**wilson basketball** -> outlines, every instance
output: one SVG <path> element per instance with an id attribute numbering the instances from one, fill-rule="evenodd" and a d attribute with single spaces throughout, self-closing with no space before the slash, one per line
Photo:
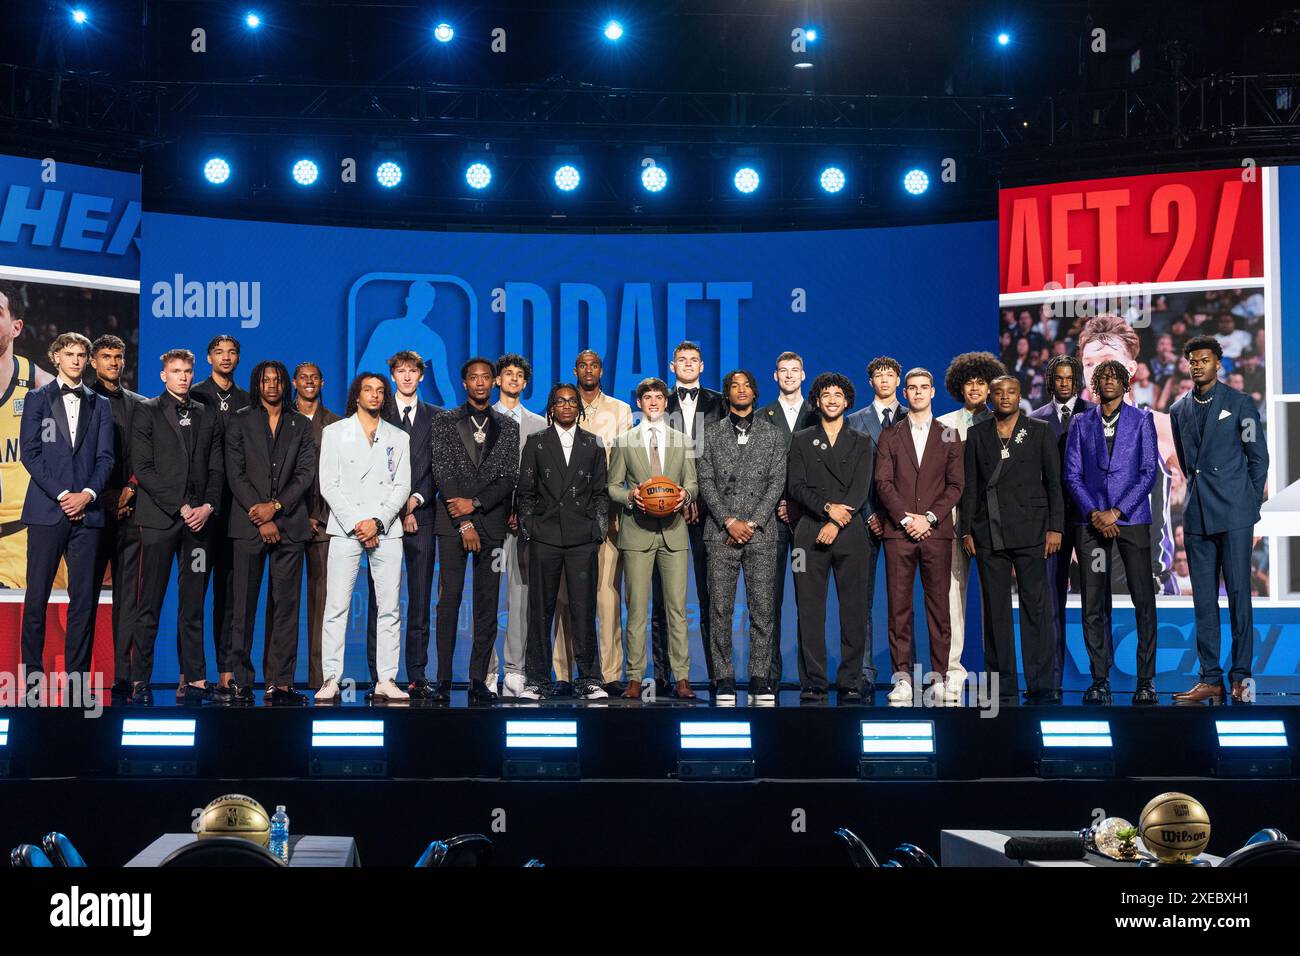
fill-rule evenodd
<path id="1" fill-rule="evenodd" d="M 659 517 L 664 517 L 672 514 L 677 501 L 678 495 L 681 490 L 680 486 L 665 476 L 655 476 L 648 479 L 639 486 L 642 501 L 648 514 Z"/>
<path id="2" fill-rule="evenodd" d="M 1161 862 L 1190 862 L 1205 848 L 1210 837 L 1211 827 L 1207 811 L 1201 803 L 1187 794 L 1176 792 L 1167 792 L 1154 797 L 1144 808 L 1140 817 L 1139 828 L 1143 843 Z"/>
<path id="3" fill-rule="evenodd" d="M 200 840 L 209 837 L 241 837 L 264 847 L 269 845 L 270 819 L 264 807 L 254 799 L 240 794 L 227 794 L 214 799 L 205 808 L 200 818 L 200 825 L 197 835 Z"/>

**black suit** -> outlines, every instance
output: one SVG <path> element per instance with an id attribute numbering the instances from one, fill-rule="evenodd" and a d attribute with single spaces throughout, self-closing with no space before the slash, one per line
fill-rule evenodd
<path id="1" fill-rule="evenodd" d="M 112 391 L 97 380 L 90 388 L 106 398 L 112 411 L 114 439 L 114 465 L 104 492 L 104 526 L 100 535 L 94 571 L 94 606 L 98 606 L 105 574 L 111 566 L 112 597 L 111 616 L 115 659 L 114 674 L 116 680 L 129 680 L 131 669 L 129 656 L 130 644 L 128 627 L 135 596 L 135 581 L 139 560 L 139 533 L 131 513 L 117 518 L 117 505 L 124 487 L 136 488 L 130 461 L 131 421 L 137 405 L 145 399 L 143 395 L 121 387 Z M 133 511 L 136 502 L 133 496 L 129 504 Z"/>
<path id="2" fill-rule="evenodd" d="M 699 610 L 699 625 L 707 670 L 711 685 L 713 680 L 710 627 L 711 609 L 708 586 L 707 553 L 705 544 L 706 526 L 706 510 L 703 501 L 697 501 L 698 520 L 687 528 Z M 705 426 L 721 419 L 727 414 L 726 401 L 720 392 L 700 386 L 694 414 L 690 422 L 686 421 L 676 387 L 671 389 L 664 416 L 668 426 L 686 434 L 694 444 L 702 439 Z M 660 576 L 657 567 L 652 577 L 653 595 L 653 609 L 651 627 L 654 674 L 668 674 L 672 671 L 668 660 L 667 623 Z M 693 453 L 698 457 L 698 447 Z M 675 675 L 680 678 L 688 675 Z"/>
<path id="3" fill-rule="evenodd" d="M 219 673 L 226 673 L 232 671 L 233 587 L 233 542 L 227 534 L 224 521 L 216 524 L 210 520 L 199 535 L 209 552 L 209 561 L 204 572 L 204 586 L 205 592 L 211 577 L 213 594 L 212 625 Z M 218 421 L 224 446 L 224 431 L 234 413 L 254 403 L 249 393 L 233 383 L 229 392 L 222 392 L 210 377 L 191 387 L 190 397 L 218 413 Z M 227 515 L 231 508 L 231 495 L 228 486 L 224 486 L 220 502 L 213 502 L 220 514 Z M 178 620 L 178 635 L 181 628 Z"/>
<path id="4" fill-rule="evenodd" d="M 439 563 L 439 594 L 436 619 L 438 680 L 450 682 L 460 606 L 469 558 L 458 529 L 466 520 L 472 523 L 480 538 L 481 548 L 474 557 L 473 605 L 474 635 L 470 661 L 470 679 L 485 681 L 488 662 L 498 629 L 498 606 L 503 550 L 519 464 L 519 427 L 514 420 L 490 408 L 478 411 L 465 404 L 435 417 L 432 430 L 432 478 L 439 501 L 434 510 L 434 525 L 442 557 Z M 479 501 L 474 511 L 467 517 L 452 519 L 447 509 L 447 499 L 460 497 Z M 475 442 L 471 416 L 483 424 L 484 442 Z"/>
<path id="5" fill-rule="evenodd" d="M 270 562 L 268 605 L 274 609 L 265 635 L 264 680 L 267 687 L 293 684 L 297 656 L 299 608 L 304 544 L 311 538 L 310 491 L 316 480 L 316 456 L 311 421 L 283 405 L 275 434 L 271 433 L 267 411 L 260 403 L 232 414 L 225 436 L 226 478 L 234 500 L 228 519 L 228 536 L 234 539 L 232 661 L 233 683 L 245 688 L 255 679 L 250 654 L 264 567 Z M 267 544 L 247 513 L 254 505 L 278 500 L 281 506 L 272 520 L 281 534 L 279 543 Z"/>
<path id="6" fill-rule="evenodd" d="M 131 628 L 132 680 L 148 685 L 152 675 L 153 653 L 161 610 L 174 561 L 178 567 L 179 596 L 178 627 L 182 672 L 191 681 L 203 679 L 206 672 L 203 642 L 203 606 L 208 563 L 211 559 L 210 538 L 192 533 L 179 515 L 182 507 L 214 506 L 202 530 L 216 526 L 225 531 L 219 506 L 224 488 L 222 434 L 218 413 L 193 400 L 182 406 L 166 391 L 162 396 L 140 402 L 132 417 L 131 460 L 138 488 L 134 518 L 141 538 L 136 600 Z M 187 412 L 189 425 L 181 426 Z"/>
<path id="7" fill-rule="evenodd" d="M 552 657 L 551 635 L 561 575 L 566 582 L 568 623 L 580 683 L 600 684 L 602 675 L 596 633 L 596 588 L 598 581 L 598 550 L 606 531 L 609 508 L 606 454 L 598 437 L 574 425 L 569 459 L 566 464 L 562 441 L 554 425 L 530 436 L 524 446 L 515 498 L 520 532 L 528 542 L 529 618 L 525 667 L 527 682 L 545 686 L 550 678 Z"/>
<path id="8" fill-rule="evenodd" d="M 1054 689 L 1055 659 L 1051 628 L 1052 614 L 1046 579 L 1045 541 L 1047 533 L 1064 531 L 1064 503 L 1056 441 L 1048 424 L 1021 414 L 1003 453 L 1004 444 L 996 429 L 996 418 L 985 419 L 969 427 L 965 445 L 965 483 L 960 509 L 960 535 L 972 535 L 976 546 L 975 558 L 979 571 L 986 670 L 999 674 L 999 695 L 1009 699 L 1016 696 L 1018 687 L 1011 599 L 1013 566 L 1018 592 L 1022 647 L 1027 689 L 1035 694 Z"/>
<path id="9" fill-rule="evenodd" d="M 769 675 L 774 687 L 779 686 L 783 672 L 781 629 L 786 577 L 793 545 L 793 530 L 798 524 L 798 506 L 786 497 L 788 521 L 775 521 L 777 536 L 777 569 L 775 575 L 775 590 L 773 611 L 772 658 Z M 789 425 L 779 399 L 761 408 L 758 413 L 760 418 L 772 424 L 788 450 L 793 433 L 818 424 L 817 410 L 804 399 L 796 417 L 794 430 Z M 802 668 L 802 658 L 797 655 L 798 666 Z"/>
<path id="10" fill-rule="evenodd" d="M 1070 496 L 1065 494 L 1066 521 L 1061 549 L 1047 559 L 1047 583 L 1051 599 L 1053 646 L 1053 689 L 1062 687 L 1062 677 L 1066 652 L 1066 607 L 1069 590 L 1072 555 L 1080 562 L 1089 560 L 1080 547 L 1080 532 L 1075 519 L 1076 509 Z M 1053 399 L 1031 412 L 1030 417 L 1048 423 L 1055 437 L 1058 451 L 1058 463 L 1063 468 L 1069 424 L 1096 405 L 1080 397 L 1076 397 L 1073 412 L 1066 422 L 1062 422 Z M 1108 581 L 1104 613 L 1104 628 L 1106 647 L 1113 648 L 1111 621 L 1111 595 Z M 1081 582 L 1076 582 L 1075 593 L 1081 593 Z"/>
<path id="11" fill-rule="evenodd" d="M 404 531 L 402 539 L 407 592 L 406 625 L 406 672 L 409 681 L 425 680 L 430 630 L 432 587 L 436 549 L 434 522 L 435 489 L 431 471 L 432 429 L 434 418 L 444 411 L 439 407 L 418 399 L 409 417 L 399 410 L 395 402 L 384 408 L 383 419 L 405 431 L 410 439 L 411 496 L 419 495 L 423 501 L 412 513 L 418 525 L 415 532 Z M 367 654 L 372 682 L 377 682 L 376 651 L 376 628 L 377 612 L 374 589 L 370 587 L 367 627 Z"/>
<path id="12" fill-rule="evenodd" d="M 787 493 L 803 511 L 794 532 L 794 545 L 804 553 L 805 569 L 794 576 L 799 610 L 799 646 L 802 665 L 801 680 L 802 688 L 824 694 L 828 688 L 825 642 L 825 615 L 830 573 L 834 573 L 839 606 L 841 658 L 835 683 L 840 690 L 863 689 L 863 659 L 871 655 L 870 634 L 866 622 L 867 570 L 870 532 L 867 526 L 867 503 L 871 496 L 874 476 L 875 447 L 871 437 L 843 424 L 833 447 L 820 423 L 792 435 L 789 452 Z M 816 543 L 819 530 L 830 520 L 823 507 L 829 503 L 847 504 L 854 509 L 851 519 L 829 546 Z"/>

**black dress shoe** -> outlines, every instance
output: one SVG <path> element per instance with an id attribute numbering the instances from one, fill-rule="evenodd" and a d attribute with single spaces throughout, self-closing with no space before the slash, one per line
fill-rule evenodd
<path id="1" fill-rule="evenodd" d="M 604 689 L 611 698 L 620 697 L 625 689 L 623 682 L 615 680 L 602 685 Z"/>
<path id="2" fill-rule="evenodd" d="M 1111 705 L 1111 690 L 1107 679 L 1093 682 L 1083 696 L 1083 705 Z"/>
<path id="3" fill-rule="evenodd" d="M 1051 689 L 1053 690 L 1039 691 L 1034 702 L 1041 705 L 1058 705 L 1062 703 L 1062 691 L 1059 689 Z"/>
<path id="4" fill-rule="evenodd" d="M 801 688 L 799 700 L 804 701 L 822 701 L 827 698 L 828 692 L 826 688 L 810 686 L 806 686 Z"/>
<path id="5" fill-rule="evenodd" d="M 1134 694 L 1132 703 L 1136 706 L 1149 706 L 1158 704 L 1158 696 L 1152 680 L 1139 680 L 1137 688 Z"/>
<path id="6" fill-rule="evenodd" d="M 115 702 L 123 702 L 130 697 L 133 689 L 133 685 L 131 681 L 127 679 L 117 679 L 111 686 L 110 691 Z"/>
<path id="7" fill-rule="evenodd" d="M 498 701 L 498 695 L 491 690 L 484 681 L 478 680 L 471 680 L 468 692 L 468 699 L 471 704 L 490 704 Z"/>
<path id="8" fill-rule="evenodd" d="M 452 686 L 450 681 L 437 681 L 432 685 L 433 689 L 433 694 L 430 699 L 435 703 L 450 703 Z"/>
<path id="9" fill-rule="evenodd" d="M 138 706 L 152 706 L 154 702 L 153 699 L 152 691 L 149 685 L 141 683 L 137 683 L 133 685 L 133 689 L 128 702 L 133 705 Z"/>
<path id="10" fill-rule="evenodd" d="M 213 684 L 208 685 L 212 692 L 212 699 L 218 702 L 230 702 L 235 696 L 240 686 L 233 682 L 229 685 Z"/>
<path id="11" fill-rule="evenodd" d="M 567 681 L 556 681 L 549 696 L 554 697 L 570 697 L 574 696 L 574 687 L 572 683 Z"/>
<path id="12" fill-rule="evenodd" d="M 295 706 L 304 705 L 307 699 L 305 695 L 298 692 L 291 687 L 286 689 L 272 686 L 265 694 L 265 701 L 273 706 Z M 240 688 L 248 691 L 251 698 L 252 688 Z"/>
<path id="13" fill-rule="evenodd" d="M 838 695 L 838 700 L 840 704 L 861 704 L 863 701 L 863 695 L 861 690 L 856 687 L 840 688 Z"/>
<path id="14" fill-rule="evenodd" d="M 422 700 L 426 701 L 433 700 L 436 694 L 436 689 L 435 685 L 425 679 L 419 679 L 409 684 L 407 690 L 410 695 L 411 701 Z"/>
<path id="15" fill-rule="evenodd" d="M 210 684 L 202 687 L 186 684 L 184 690 L 183 704 L 189 706 L 202 704 L 206 702 L 212 702 L 219 699 Z"/>

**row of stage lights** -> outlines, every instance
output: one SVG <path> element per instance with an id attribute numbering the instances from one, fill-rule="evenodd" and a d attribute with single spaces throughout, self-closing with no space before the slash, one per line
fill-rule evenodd
<path id="1" fill-rule="evenodd" d="M 202 170 L 204 178 L 211 186 L 223 186 L 231 180 L 233 168 L 229 160 L 221 155 L 205 159 Z M 311 158 L 300 158 L 292 163 L 290 174 L 293 182 L 303 188 L 315 186 L 321 177 L 321 166 Z M 374 177 L 379 186 L 389 190 L 399 186 L 405 177 L 402 166 L 394 160 L 384 160 L 375 166 Z M 578 167 L 565 162 L 554 170 L 552 178 L 556 189 L 564 193 L 573 193 L 581 185 L 582 175 Z M 841 167 L 830 165 L 820 170 L 816 180 L 824 193 L 834 195 L 843 191 L 848 181 L 846 173 Z M 738 193 L 748 195 L 758 192 L 762 182 L 759 170 L 747 165 L 735 169 L 731 182 Z M 652 194 L 662 193 L 668 187 L 669 175 L 663 167 L 649 163 L 641 170 L 640 181 L 645 191 Z M 465 183 L 475 191 L 486 190 L 494 179 L 491 165 L 477 160 L 465 168 Z M 902 181 L 903 188 L 909 195 L 920 196 L 929 189 L 930 176 L 921 168 L 913 168 L 904 175 Z"/>

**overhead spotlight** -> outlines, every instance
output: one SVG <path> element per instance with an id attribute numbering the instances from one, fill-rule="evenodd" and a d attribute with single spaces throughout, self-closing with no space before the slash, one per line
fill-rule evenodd
<path id="1" fill-rule="evenodd" d="M 828 166 L 822 170 L 819 176 L 819 184 L 822 190 L 830 194 L 838 193 L 843 189 L 846 183 L 846 176 L 841 168 L 834 166 Z"/>
<path id="2" fill-rule="evenodd" d="M 910 195 L 919 196 L 927 191 L 930 183 L 929 176 L 922 170 L 918 168 L 910 170 L 906 173 L 903 179 L 903 187 Z"/>
<path id="3" fill-rule="evenodd" d="M 491 169 L 486 163 L 476 162 L 467 167 L 465 175 L 467 185 L 476 190 L 482 190 L 490 184 L 492 177 Z"/>
<path id="4" fill-rule="evenodd" d="M 644 167 L 641 174 L 641 183 L 648 192 L 656 193 L 660 192 L 667 186 L 667 173 L 663 168 L 656 165 Z"/>
<path id="5" fill-rule="evenodd" d="M 613 42 L 620 40 L 624 34 L 624 29 L 620 22 L 616 20 L 611 20 L 604 26 L 603 33 L 606 39 Z"/>
<path id="6" fill-rule="evenodd" d="M 817 40 L 818 34 L 815 28 L 810 27 L 805 29 L 805 38 L 807 42 L 814 42 Z"/>
<path id="7" fill-rule="evenodd" d="M 733 178 L 734 188 L 744 194 L 753 193 L 758 187 L 760 183 L 759 173 L 753 167 L 745 166 L 736 171 Z"/>
<path id="8" fill-rule="evenodd" d="M 203 174 L 208 183 L 215 185 L 222 185 L 229 180 L 232 170 L 228 161 L 221 157 L 215 156 L 206 160 L 203 167 Z"/>
<path id="9" fill-rule="evenodd" d="M 383 161 L 376 169 L 376 179 L 380 186 L 390 189 L 397 186 L 403 178 L 403 172 L 401 167 L 398 163 L 391 161 Z"/>
<path id="10" fill-rule="evenodd" d="M 83 8 L 77 7 L 70 10 L 70 17 L 74 24 L 78 26 L 83 26 L 87 24 L 89 20 L 89 13 Z"/>
<path id="11" fill-rule="evenodd" d="M 566 164 L 556 169 L 554 175 L 554 182 L 557 188 L 565 192 L 570 192 L 577 188 L 580 182 L 580 174 L 578 169 L 572 165 Z"/>
<path id="12" fill-rule="evenodd" d="M 251 30 L 255 30 L 259 29 L 262 23 L 260 15 L 256 12 L 250 11 L 245 14 L 244 19 L 245 26 Z"/>
<path id="13" fill-rule="evenodd" d="M 1006 47 L 1011 41 L 1011 35 L 1007 32 L 1003 31 L 998 33 L 996 38 L 998 45 Z"/>
<path id="14" fill-rule="evenodd" d="M 319 177 L 319 168 L 316 162 L 310 159 L 303 158 L 296 161 L 292 168 L 292 177 L 295 183 L 301 186 L 310 186 L 316 183 Z"/>
<path id="15" fill-rule="evenodd" d="M 435 39 L 439 42 L 444 43 L 450 42 L 454 36 L 454 28 L 449 24 L 444 22 L 438 24 L 434 30 Z"/>

